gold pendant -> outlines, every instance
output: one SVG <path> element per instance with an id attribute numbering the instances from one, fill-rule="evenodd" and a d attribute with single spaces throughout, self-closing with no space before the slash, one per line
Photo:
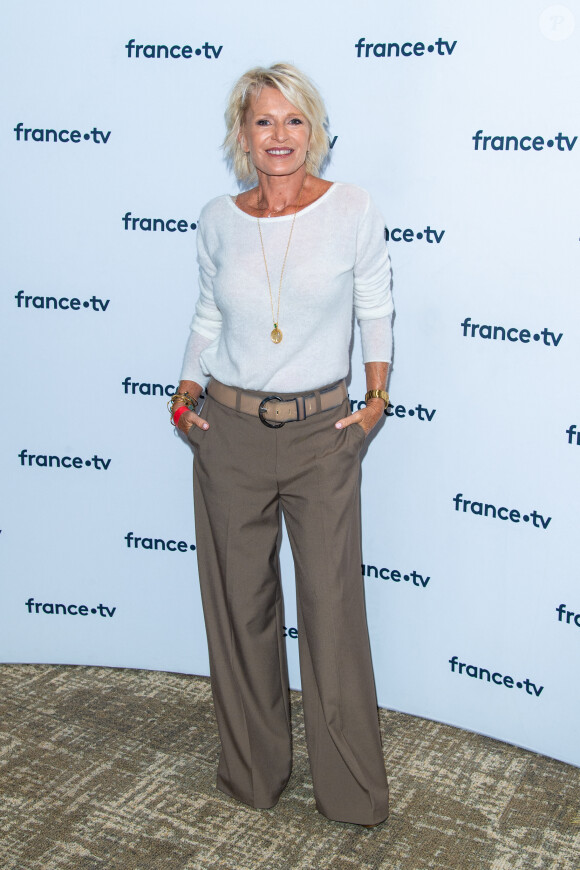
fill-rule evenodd
<path id="1" fill-rule="evenodd" d="M 270 336 L 272 341 L 277 344 L 281 342 L 283 337 L 282 331 L 276 326 L 271 332 Z"/>

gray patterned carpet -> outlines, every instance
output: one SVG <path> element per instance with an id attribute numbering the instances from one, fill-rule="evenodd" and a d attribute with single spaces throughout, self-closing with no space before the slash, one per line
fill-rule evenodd
<path id="1" fill-rule="evenodd" d="M 407 715 L 381 711 L 385 755 L 391 786 L 391 818 L 374 830 L 327 821 L 315 811 L 305 747 L 300 694 L 292 694 L 295 763 L 293 776 L 276 809 L 257 812 L 219 793 L 214 786 L 218 742 L 207 679 L 167 673 L 71 666 L 0 665 L 0 870 L 262 870 L 524 870 L 580 870 L 580 770 L 495 741 Z"/>

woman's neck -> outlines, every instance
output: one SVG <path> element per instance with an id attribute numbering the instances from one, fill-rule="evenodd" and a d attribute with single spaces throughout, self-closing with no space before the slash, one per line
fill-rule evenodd
<path id="1" fill-rule="evenodd" d="M 298 208 L 307 180 L 307 174 L 305 168 L 289 176 L 268 176 L 260 173 L 255 204 L 255 209 L 267 216 L 273 216 L 283 214 L 286 210 Z"/>
<path id="2" fill-rule="evenodd" d="M 269 177 L 263 185 L 260 177 L 258 187 L 239 194 L 234 200 L 237 207 L 248 215 L 259 218 L 288 216 L 309 206 L 323 195 L 333 184 L 316 176 L 304 174 L 297 174 L 297 178 L 291 177 L 275 178 Z M 303 180 L 304 185 L 300 193 L 300 186 Z M 289 179 L 293 179 L 289 186 Z"/>

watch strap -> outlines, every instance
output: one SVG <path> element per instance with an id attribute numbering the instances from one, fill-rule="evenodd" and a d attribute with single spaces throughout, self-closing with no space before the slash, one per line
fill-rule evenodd
<path id="1" fill-rule="evenodd" d="M 385 405 L 385 410 L 389 404 L 389 394 L 385 390 L 377 389 L 372 389 L 367 392 L 365 396 L 365 402 L 369 402 L 369 399 L 375 398 L 379 398 L 383 400 Z"/>

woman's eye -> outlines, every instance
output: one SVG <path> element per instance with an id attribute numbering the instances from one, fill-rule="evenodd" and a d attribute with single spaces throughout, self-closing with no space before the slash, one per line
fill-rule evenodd
<path id="1" fill-rule="evenodd" d="M 265 126 L 269 124 L 269 121 L 266 119 L 261 119 L 257 121 L 257 125 L 261 126 Z"/>
<path id="2" fill-rule="evenodd" d="M 290 123 L 294 125 L 300 125 L 303 123 L 301 119 L 297 118 L 295 118 L 291 120 Z"/>

